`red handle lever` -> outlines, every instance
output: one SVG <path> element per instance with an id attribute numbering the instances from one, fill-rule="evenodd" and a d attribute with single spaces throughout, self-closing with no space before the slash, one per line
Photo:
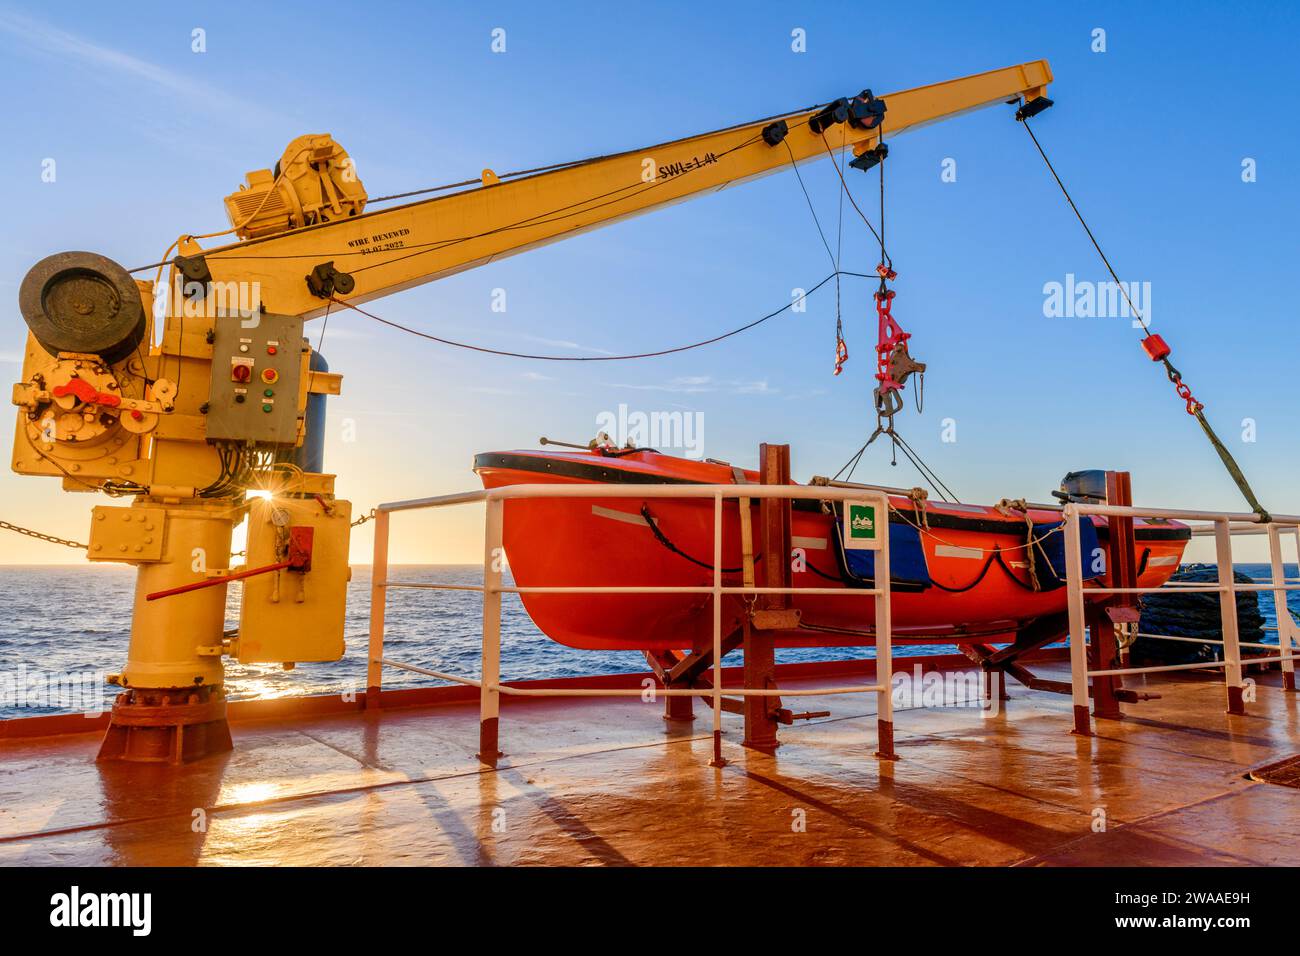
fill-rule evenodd
<path id="1" fill-rule="evenodd" d="M 290 570 L 304 572 L 311 570 L 311 559 L 314 529 L 306 526 L 289 528 L 289 552 L 287 560 L 273 564 L 238 572 L 217 578 L 209 579 L 151 593 L 146 595 L 146 601 L 150 601 L 228 583 L 279 570 Z"/>
<path id="2" fill-rule="evenodd" d="M 120 406 L 122 400 L 119 396 L 97 390 L 85 380 L 78 378 L 73 378 L 68 383 L 54 387 L 51 391 L 55 397 L 63 397 L 70 394 L 88 404 L 97 404 L 112 407 Z"/>
<path id="3" fill-rule="evenodd" d="M 215 578 L 209 579 L 151 593 L 146 595 L 146 600 L 150 601 L 219 585 L 290 567 L 290 562 L 286 561 Z"/>

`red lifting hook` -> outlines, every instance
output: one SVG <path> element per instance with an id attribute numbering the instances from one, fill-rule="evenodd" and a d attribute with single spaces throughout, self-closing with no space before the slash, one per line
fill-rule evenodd
<path id="1" fill-rule="evenodd" d="M 893 290 L 875 293 L 875 297 L 878 313 L 878 342 L 876 347 L 878 368 L 876 376 L 881 392 L 901 389 L 902 385 L 892 377 L 890 367 L 891 359 L 897 347 L 906 343 L 910 337 L 909 333 L 904 332 L 891 315 L 892 301 L 895 294 Z"/>

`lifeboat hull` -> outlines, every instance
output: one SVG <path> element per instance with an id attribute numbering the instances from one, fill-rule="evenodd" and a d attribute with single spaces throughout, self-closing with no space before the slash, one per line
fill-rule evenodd
<path id="1" fill-rule="evenodd" d="M 659 483 L 735 484 L 731 466 L 644 452 L 611 457 L 594 452 L 519 452 L 479 454 L 474 467 L 486 488 L 535 483 L 616 484 L 628 487 L 628 497 L 507 499 L 504 505 L 504 546 L 512 576 L 519 587 L 712 586 L 713 520 L 712 499 L 657 498 L 636 492 L 638 484 Z M 930 584 L 920 586 L 895 579 L 891 591 L 894 643 L 985 643 L 1011 640 L 1016 631 L 1037 619 L 1066 611 L 1066 588 L 1035 589 L 1026 558 L 1027 525 L 1023 513 L 1006 514 L 981 506 L 929 504 L 921 515 L 907 496 L 891 496 L 891 522 L 914 521 Z M 580 649 L 681 650 L 708 647 L 714 631 L 711 594 L 532 594 L 521 595 L 526 611 L 544 634 L 562 644 Z M 799 628 L 774 632 L 777 647 L 862 646 L 873 641 L 874 596 L 798 594 L 790 602 L 802 613 Z M 794 588 L 862 588 L 846 575 L 832 516 L 817 502 L 796 502 L 792 515 L 793 583 Z M 1149 524 L 1139 521 L 1135 528 L 1139 586 L 1160 586 L 1176 570 L 1191 532 L 1178 523 Z M 723 550 L 724 584 L 740 585 L 741 547 L 739 503 L 724 502 Z M 743 605 L 738 597 L 723 600 L 723 636 L 740 628 Z M 1060 522 L 1060 509 L 1030 510 L 1034 523 Z M 1100 541 L 1105 543 L 1105 519 L 1094 519 Z"/>

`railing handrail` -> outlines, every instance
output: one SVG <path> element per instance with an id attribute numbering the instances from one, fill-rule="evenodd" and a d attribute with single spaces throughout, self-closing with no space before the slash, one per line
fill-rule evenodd
<path id="1" fill-rule="evenodd" d="M 1111 505 L 1086 502 L 1067 502 L 1063 508 L 1063 515 L 1080 514 L 1121 517 L 1148 518 L 1162 518 L 1186 521 L 1216 522 L 1225 520 L 1235 522 L 1258 525 L 1275 524 L 1287 526 L 1300 526 L 1300 516 L 1283 514 L 1270 514 L 1267 522 L 1258 513 L 1219 512 L 1182 509 Z"/>
<path id="2" fill-rule="evenodd" d="M 594 498 L 628 498 L 643 497 L 666 498 L 788 498 L 804 500 L 849 501 L 882 498 L 888 501 L 889 493 L 862 488 L 845 488 L 802 485 L 699 484 L 650 482 L 624 485 L 600 485 L 575 482 L 537 483 L 514 484 L 492 488 L 384 503 L 376 507 L 377 514 L 501 499 L 567 497 Z"/>
<path id="3" fill-rule="evenodd" d="M 1294 656 L 1292 646 L 1298 633 L 1286 601 L 1288 591 L 1300 589 L 1286 579 L 1281 551 L 1281 532 L 1294 533 L 1300 549 L 1300 518 L 1290 515 L 1270 515 L 1268 519 L 1256 514 L 1152 508 L 1071 502 L 1063 510 L 1070 645 L 1071 686 L 1075 733 L 1091 735 L 1089 678 L 1222 667 L 1229 715 L 1245 715 L 1242 664 L 1281 662 L 1285 686 L 1294 690 Z M 1085 619 L 1085 595 L 1158 593 L 1219 593 L 1221 625 L 1223 656 L 1221 661 L 1139 667 L 1089 667 L 1087 647 L 1089 632 Z M 1146 587 L 1085 587 L 1082 566 L 1080 522 L 1090 515 L 1137 518 L 1161 518 L 1209 522 L 1209 527 L 1193 529 L 1193 533 L 1213 534 L 1215 540 L 1217 584 Z M 1242 659 L 1241 646 L 1259 646 L 1239 641 L 1236 593 L 1272 592 L 1279 633 L 1279 654 L 1275 657 Z M 1232 539 L 1238 533 L 1266 533 L 1269 539 L 1271 580 L 1267 582 L 1236 582 L 1232 562 Z"/>
<path id="4" fill-rule="evenodd" d="M 887 517 L 891 507 L 888 492 L 861 488 L 838 488 L 812 485 L 708 484 L 650 482 L 619 486 L 573 482 L 519 484 L 380 504 L 375 510 L 374 557 L 372 567 L 367 707 L 378 707 L 383 666 L 392 666 L 480 688 L 480 761 L 496 766 L 500 695 L 631 697 L 645 692 L 606 688 L 531 689 L 510 688 L 500 682 L 500 617 L 502 593 L 672 593 L 713 595 L 713 667 L 718 670 L 712 688 L 658 689 L 656 694 L 712 698 L 714 765 L 721 765 L 722 696 L 771 697 L 781 692 L 770 688 L 723 688 L 721 677 L 722 656 L 721 603 L 725 596 L 809 593 L 874 598 L 875 606 L 876 680 L 874 684 L 791 690 L 789 697 L 876 692 L 879 735 L 878 758 L 893 759 L 892 642 L 889 536 L 882 534 L 876 556 L 874 588 L 809 588 L 723 585 L 723 502 L 728 499 L 783 499 L 873 503 Z M 500 557 L 503 553 L 504 501 L 534 498 L 665 498 L 713 500 L 712 584 L 708 586 L 637 587 L 514 587 L 503 585 Z M 386 591 L 391 587 L 420 586 L 387 581 L 389 522 L 395 512 L 486 502 L 484 562 L 484 583 L 480 586 L 438 585 L 427 589 L 480 591 L 483 595 L 482 677 L 476 680 L 390 660 L 383 656 Z"/>

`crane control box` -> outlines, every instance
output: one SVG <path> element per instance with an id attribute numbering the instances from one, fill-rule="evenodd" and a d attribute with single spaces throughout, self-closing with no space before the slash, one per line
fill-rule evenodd
<path id="1" fill-rule="evenodd" d="M 209 440 L 232 440 L 293 446 L 298 441 L 302 378 L 309 356 L 301 317 L 259 313 L 249 317 L 223 316 L 214 321 L 212 370 L 205 431 Z"/>

